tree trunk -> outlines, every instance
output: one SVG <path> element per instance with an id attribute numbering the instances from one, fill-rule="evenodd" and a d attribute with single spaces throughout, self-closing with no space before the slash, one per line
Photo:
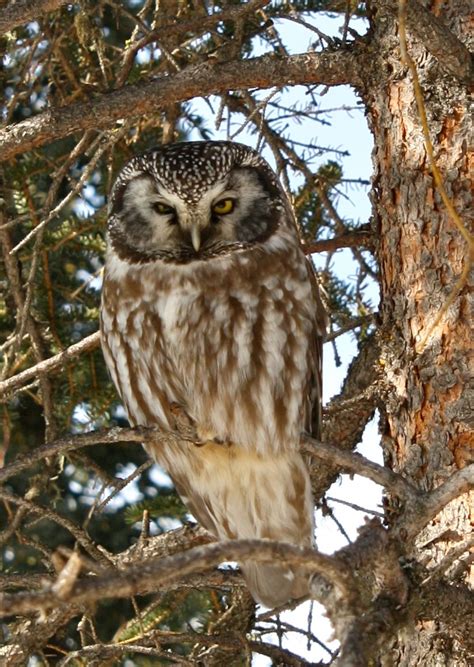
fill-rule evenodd
<path id="1" fill-rule="evenodd" d="M 448 213 L 433 179 L 416 102 L 412 74 L 402 63 L 396 21 L 375 14 L 371 15 L 375 56 L 366 97 L 370 126 L 375 137 L 373 202 L 380 243 L 381 297 L 383 364 L 387 389 L 386 411 L 382 422 L 384 450 L 387 464 L 423 490 L 434 489 L 457 469 L 469 463 L 469 445 L 472 441 L 472 383 L 468 363 L 472 340 L 469 322 L 469 279 L 456 294 L 456 285 L 469 259 L 468 243 Z M 443 68 L 443 64 L 427 53 L 425 46 L 408 34 L 408 48 L 418 71 L 435 158 L 447 193 L 465 226 L 470 201 L 469 160 L 467 141 L 469 126 L 467 87 Z M 399 632 L 391 651 L 393 663 L 381 654 L 381 664 L 394 664 L 406 667 L 440 665 L 468 665 L 467 647 L 460 645 L 444 614 L 421 614 Z M 465 495 L 450 503 L 419 535 L 411 555 L 429 567 L 439 563 L 448 552 L 465 540 L 471 528 L 469 498 Z M 462 41 L 466 44 L 469 1 L 448 0 L 443 3 L 439 18 Z M 466 584 L 466 572 L 448 571 L 448 579 L 461 587 Z M 450 307 L 435 327 L 437 316 L 448 301 Z"/>

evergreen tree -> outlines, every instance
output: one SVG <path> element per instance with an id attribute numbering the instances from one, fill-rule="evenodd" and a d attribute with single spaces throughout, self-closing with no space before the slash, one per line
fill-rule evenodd
<path id="1" fill-rule="evenodd" d="M 295 652 L 267 642 L 268 630 L 285 632 L 274 616 L 258 616 L 241 576 L 232 568 L 214 569 L 219 563 L 245 556 L 296 559 L 298 554 L 273 543 L 216 545 L 190 518 L 166 477 L 151 466 L 140 444 L 151 434 L 129 428 L 102 359 L 97 334 L 107 195 L 115 174 L 127 159 L 155 145 L 190 138 L 211 139 L 226 123 L 229 136 L 252 142 L 271 156 L 284 186 L 291 191 L 307 254 L 322 252 L 320 279 L 326 291 L 332 324 L 327 347 L 337 360 L 339 335 L 351 332 L 357 350 L 340 393 L 326 406 L 323 443 L 304 438 L 301 446 L 313 456 L 312 480 L 317 505 L 330 512 L 326 493 L 342 472 L 363 474 L 385 487 L 384 517 L 368 521 L 357 539 L 332 557 L 304 554 L 314 573 L 313 596 L 325 606 L 341 648 L 329 658 L 335 665 L 468 665 L 473 647 L 469 621 L 474 615 L 468 580 L 469 490 L 472 486 L 468 292 L 473 243 L 464 218 L 470 202 L 467 91 L 472 78 L 467 22 L 470 8 L 467 0 L 448 0 L 430 10 L 417 0 L 373 0 L 367 4 L 321 0 L 313 2 L 138 0 L 0 2 L 2 118 L 0 132 L 0 329 L 2 414 L 0 488 L 0 614 L 0 665 L 78 665 L 247 665 L 253 652 L 265 655 L 276 665 L 311 665 Z M 326 87 L 349 83 L 359 93 L 375 140 L 371 220 L 348 220 L 337 213 L 342 198 L 367 184 L 346 179 L 343 168 L 344 147 L 323 146 Z M 379 412 L 384 468 L 352 454 L 376 408 Z M 281 29 L 287 22 L 306 26 L 315 43 L 305 54 L 289 55 Z M 340 36 L 328 37 L 317 27 L 322 11 L 339 16 Z M 352 262 L 352 276 L 338 274 L 336 253 L 343 248 Z M 378 285 L 382 304 L 378 313 L 368 287 Z M 366 34 L 352 28 L 352 17 L 365 17 Z M 298 125 L 308 127 L 306 142 L 294 139 Z M 194 98 L 205 98 L 209 113 L 198 112 Z M 289 105 L 287 91 L 303 85 L 305 96 L 295 93 Z M 313 647 L 318 639 L 309 631 L 303 640 Z"/>

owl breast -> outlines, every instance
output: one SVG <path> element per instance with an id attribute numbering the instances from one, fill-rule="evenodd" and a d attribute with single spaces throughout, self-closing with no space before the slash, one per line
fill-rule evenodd
<path id="1" fill-rule="evenodd" d="M 294 447 L 310 418 L 309 395 L 310 373 L 314 366 L 311 343 L 314 331 L 314 310 L 305 257 L 295 257 L 300 251 L 295 244 L 283 253 L 266 253 L 256 257 L 254 249 L 210 263 L 197 263 L 193 268 L 165 266 L 158 264 L 119 267 L 117 257 L 111 260 L 104 287 L 102 323 L 107 361 L 132 422 L 136 424 L 170 426 L 170 404 L 180 404 L 195 422 L 201 437 L 237 444 L 258 454 L 271 451 L 278 453 Z M 274 269 L 280 261 L 287 265 L 280 273 Z M 259 265 L 258 280 L 255 271 L 255 260 Z"/>

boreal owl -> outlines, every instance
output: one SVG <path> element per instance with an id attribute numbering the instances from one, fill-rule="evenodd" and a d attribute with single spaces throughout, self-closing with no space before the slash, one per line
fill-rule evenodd
<path id="1" fill-rule="evenodd" d="M 130 160 L 119 173 L 110 196 L 107 251 L 101 311 L 102 345 L 105 359 L 132 425 L 173 427 L 177 406 L 192 420 L 202 444 L 147 445 L 148 453 L 169 473 L 184 503 L 201 524 L 220 539 L 261 538 L 309 546 L 313 544 L 313 505 L 308 469 L 298 448 L 302 431 L 318 436 L 321 414 L 321 345 L 326 319 L 311 266 L 302 252 L 291 206 L 271 167 L 255 151 L 242 144 L 220 141 L 167 144 Z M 308 573 L 273 563 L 249 561 L 241 563 L 252 596 L 269 608 L 308 594 Z"/>

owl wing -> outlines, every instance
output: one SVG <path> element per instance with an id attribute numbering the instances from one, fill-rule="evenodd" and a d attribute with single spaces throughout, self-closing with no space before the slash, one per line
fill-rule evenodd
<path id="1" fill-rule="evenodd" d="M 317 439 L 321 439 L 322 419 L 322 378 L 323 344 L 328 326 L 328 316 L 322 300 L 317 276 L 313 265 L 308 260 L 308 272 L 312 290 L 313 301 L 315 305 L 314 322 L 314 326 L 311 344 L 311 362 L 310 366 L 311 378 L 309 384 L 309 401 L 310 405 L 307 414 L 306 426 L 307 432 Z"/>

